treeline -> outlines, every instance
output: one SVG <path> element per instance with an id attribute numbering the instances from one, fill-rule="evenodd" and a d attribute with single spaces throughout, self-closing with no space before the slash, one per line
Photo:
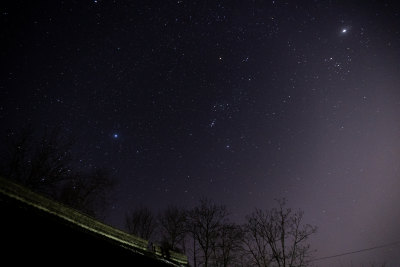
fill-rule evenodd
<path id="1" fill-rule="evenodd" d="M 287 267 L 308 266 L 312 252 L 307 240 L 317 230 L 315 226 L 303 223 L 303 211 L 293 211 L 286 207 L 285 199 L 277 200 L 277 207 L 269 210 L 256 209 L 247 216 L 244 224 L 239 225 L 229 220 L 229 213 L 225 205 L 217 205 L 208 199 L 201 199 L 196 207 L 190 209 L 174 206 L 170 206 L 158 215 L 154 215 L 148 207 L 139 207 L 126 215 L 126 228 L 130 233 L 148 240 L 158 243 L 165 252 L 172 250 L 186 254 L 191 260 L 192 266 L 278 266 Z"/>
<path id="2" fill-rule="evenodd" d="M 316 227 L 303 223 L 303 212 L 287 209 L 285 200 L 277 200 L 277 207 L 269 210 L 256 209 L 250 214 L 246 216 L 244 224 L 239 225 L 229 220 L 229 212 L 225 205 L 218 205 L 207 199 L 201 199 L 197 205 L 191 209 L 171 206 L 165 209 L 161 214 L 155 215 L 146 207 L 139 207 L 126 215 L 126 227 L 128 232 L 135 235 L 159 244 L 167 258 L 170 250 L 187 254 L 193 266 L 277 266 L 281 267 L 308 266 L 312 250 L 306 240 L 316 232 Z M 4 141 L 5 147 L 1 154 L 0 165 L 0 175 L 24 185 L 35 191 L 45 195 L 99 219 L 107 205 L 110 192 L 114 185 L 113 179 L 105 169 L 91 168 L 83 170 L 76 168 L 72 156 L 73 141 L 61 135 L 59 129 L 45 130 L 42 135 L 36 135 L 32 128 L 26 128 L 18 132 L 10 131 Z"/>

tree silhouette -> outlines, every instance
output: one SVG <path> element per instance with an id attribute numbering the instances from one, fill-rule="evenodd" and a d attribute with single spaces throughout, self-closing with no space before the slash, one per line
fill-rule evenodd
<path id="1" fill-rule="evenodd" d="M 81 172 L 71 176 L 61 188 L 58 198 L 60 201 L 78 210 L 80 210 L 88 214 L 99 218 L 101 216 L 102 212 L 109 202 L 109 189 L 115 187 L 115 182 L 111 179 L 107 169 L 96 169 L 89 172 Z"/>
<path id="2" fill-rule="evenodd" d="M 187 233 L 186 225 L 187 223 L 187 211 L 181 208 L 174 206 L 168 206 L 159 217 L 158 222 L 159 220 L 159 225 L 162 242 L 166 242 L 172 250 L 177 251 L 185 251 L 184 240 Z"/>
<path id="3" fill-rule="evenodd" d="M 72 144 L 72 140 L 60 138 L 59 129 L 46 130 L 44 134 L 39 138 L 35 138 L 33 128 L 27 127 L 18 132 L 9 132 L 6 141 L 7 145 L 6 152 L 2 155 L 0 174 L 5 177 L 13 180 L 28 187 L 33 190 L 55 197 L 57 192 L 54 189 L 60 182 L 66 180 L 70 177 L 71 173 L 70 165 L 72 157 L 70 151 Z"/>
<path id="4" fill-rule="evenodd" d="M 158 225 L 156 219 L 151 210 L 146 207 L 138 207 L 131 212 L 126 214 L 125 218 L 126 222 L 125 224 L 127 229 L 129 233 L 137 236 L 147 240 L 150 240 Z"/>
<path id="5" fill-rule="evenodd" d="M 308 237 L 316 232 L 317 228 L 308 224 L 302 225 L 303 211 L 292 212 L 292 209 L 285 208 L 286 200 L 278 200 L 278 207 L 271 210 L 264 211 L 256 209 L 251 215 L 247 216 L 247 222 L 244 226 L 244 239 L 243 237 L 244 251 L 250 260 L 252 265 L 257 266 L 277 266 L 282 267 L 307 266 L 311 254 L 310 245 L 306 243 Z"/>
<path id="6" fill-rule="evenodd" d="M 194 240 L 199 246 L 203 255 L 203 265 L 207 267 L 210 264 L 210 260 L 212 255 L 213 249 L 216 245 L 218 238 L 222 225 L 226 222 L 228 214 L 226 207 L 222 205 L 220 206 L 213 204 L 210 200 L 206 199 L 201 199 L 200 204 L 189 211 L 188 222 L 188 229 L 192 234 Z M 196 255 L 193 256 L 196 258 Z"/>
<path id="7" fill-rule="evenodd" d="M 213 262 L 213 266 L 221 266 L 225 267 L 234 265 L 235 264 L 239 264 L 240 260 L 239 258 L 241 249 L 243 232 L 241 228 L 237 225 L 233 223 L 226 222 L 220 226 L 215 245 L 213 247 L 213 252 L 212 256 Z"/>
<path id="8" fill-rule="evenodd" d="M 108 172 L 103 169 L 92 169 L 85 172 L 78 172 L 73 170 L 71 150 L 74 143 L 72 139 L 62 136 L 59 128 L 46 129 L 42 136 L 36 135 L 32 127 L 26 127 L 17 132 L 10 132 L 7 134 L 5 154 L 2 154 L 0 165 L 0 175 L 6 178 L 26 186 L 32 190 L 45 195 L 79 210 L 93 216 L 100 217 L 106 206 L 109 195 L 111 190 L 115 184 Z"/>

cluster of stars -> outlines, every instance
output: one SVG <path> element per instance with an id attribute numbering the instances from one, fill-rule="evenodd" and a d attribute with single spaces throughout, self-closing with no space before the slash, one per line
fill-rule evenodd
<path id="1" fill-rule="evenodd" d="M 27 14 L 39 14 L 24 19 L 14 28 L 9 10 L 3 9 L 3 22 L 11 29 L 33 29 L 16 35 L 5 32 L 2 39 L 5 47 L 1 55 L 5 71 L 0 86 L 0 117 L 2 127 L 16 128 L 16 124 L 50 125 L 61 124 L 64 132 L 76 135 L 81 145 L 75 148 L 83 166 L 107 166 L 118 171 L 119 190 L 118 211 L 130 205 L 126 199 L 157 205 L 174 201 L 190 205 L 189 201 L 204 194 L 222 203 L 232 194 L 239 198 L 226 205 L 238 205 L 238 213 L 278 196 L 276 192 L 283 192 L 299 203 L 308 203 L 309 190 L 319 197 L 308 211 L 323 224 L 333 211 L 326 203 L 346 203 L 336 197 L 336 189 L 352 194 L 351 189 L 362 196 L 362 189 L 343 186 L 347 181 L 339 175 L 326 172 L 327 168 L 339 170 L 345 165 L 355 170 L 368 163 L 377 164 L 374 152 L 379 154 L 379 162 L 391 157 L 382 146 L 390 143 L 392 153 L 397 145 L 392 139 L 381 143 L 375 139 L 394 136 L 389 132 L 399 104 L 396 88 L 390 90 L 398 81 L 398 51 L 399 44 L 398 29 L 381 21 L 382 17 L 355 15 L 351 1 L 341 6 L 317 1 L 293 3 L 289 1 L 244 1 L 236 3 L 185 1 L 163 2 L 159 4 L 93 0 L 86 3 L 63 1 L 64 8 L 42 12 L 46 6 L 33 5 Z M 354 170 L 354 179 L 374 181 L 366 170 L 360 175 Z M 315 185 L 324 178 L 323 187 Z M 22 41 L 14 36 L 27 36 Z M 385 7 L 385 14 L 391 14 L 389 8 Z M 69 21 L 71 25 L 64 25 L 63 21 Z M 391 169 L 388 162 L 384 169 Z"/>

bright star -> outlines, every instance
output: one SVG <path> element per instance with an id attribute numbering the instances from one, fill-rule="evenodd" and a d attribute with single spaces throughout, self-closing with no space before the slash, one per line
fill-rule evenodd
<path id="1" fill-rule="evenodd" d="M 340 34 L 345 35 L 347 35 L 349 32 L 351 28 L 351 26 L 344 26 L 342 29 L 341 27 Z"/>
<path id="2" fill-rule="evenodd" d="M 119 137 L 119 135 L 115 133 L 114 135 L 113 133 L 113 136 L 115 139 Z"/>
<path id="3" fill-rule="evenodd" d="M 214 127 L 216 123 L 216 119 L 213 119 L 210 124 L 209 123 L 210 128 Z"/>

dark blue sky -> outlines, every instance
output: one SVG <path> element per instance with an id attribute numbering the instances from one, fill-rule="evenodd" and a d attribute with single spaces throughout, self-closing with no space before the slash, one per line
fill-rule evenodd
<path id="1" fill-rule="evenodd" d="M 396 1 L 99 1 L 5 1 L 1 3 L 0 123 L 4 137 L 6 130 L 15 130 L 32 123 L 39 131 L 46 127 L 61 126 L 62 132 L 77 138 L 73 153 L 80 168 L 107 167 L 112 171 L 118 183 L 113 203 L 105 222 L 123 228 L 125 213 L 140 204 L 149 206 L 156 212 L 170 203 L 192 207 L 203 195 L 229 207 L 234 221 L 241 222 L 254 207 L 267 208 L 272 206 L 274 198 L 286 197 L 291 207 L 304 209 L 306 221 L 319 227 L 319 232 L 311 242 L 319 257 L 376 246 L 400 240 L 399 222 L 400 218 L 400 154 L 400 10 Z M 400 263 L 399 245 L 319 262 L 320 266 L 379 263 L 384 259 L 393 266 Z"/>

